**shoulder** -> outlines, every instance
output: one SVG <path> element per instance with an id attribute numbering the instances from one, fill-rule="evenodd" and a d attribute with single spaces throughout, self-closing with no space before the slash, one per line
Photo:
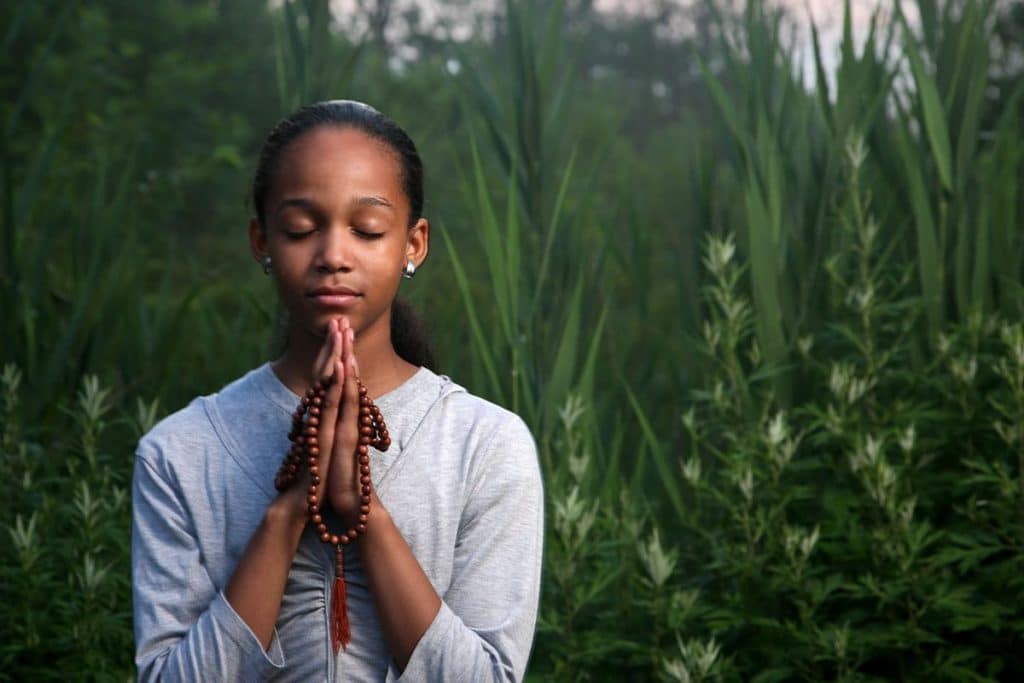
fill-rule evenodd
<path id="1" fill-rule="evenodd" d="M 213 433 L 213 428 L 203 403 L 210 397 L 202 396 L 194 399 L 185 407 L 165 417 L 140 439 L 136 451 L 136 458 L 156 468 L 161 468 L 181 453 L 193 452 L 204 444 Z"/>
<path id="2" fill-rule="evenodd" d="M 532 434 L 524 421 L 515 413 L 491 401 L 474 394 L 445 375 L 436 374 L 424 368 L 418 378 L 418 394 L 428 395 L 427 402 L 434 404 L 429 410 L 434 420 L 443 422 L 448 429 L 459 430 L 468 437 L 474 450 L 486 449 L 496 442 L 502 442 L 509 446 L 519 446 L 531 452 L 536 450 Z"/>
<path id="3" fill-rule="evenodd" d="M 447 409 L 451 411 L 454 417 L 468 429 L 479 433 L 486 445 L 494 446 L 496 442 L 512 446 L 523 446 L 535 450 L 533 437 L 528 427 L 519 415 L 497 404 L 463 390 L 449 394 L 445 399 Z"/>
<path id="4" fill-rule="evenodd" d="M 464 466 L 470 489 L 475 488 L 485 482 L 507 481 L 534 482 L 539 486 L 540 476 L 536 442 L 528 426 L 519 415 L 495 403 L 471 393 L 443 377 L 451 385 L 443 400 L 443 419 L 449 422 L 451 427 L 462 434 Z"/>
<path id="5" fill-rule="evenodd" d="M 222 446 L 222 436 L 218 430 L 218 414 L 243 400 L 252 390 L 254 370 L 226 385 L 216 392 L 194 398 L 188 405 L 164 417 L 140 439 L 136 451 L 136 459 L 158 470 L 174 469 L 183 462 L 197 460 L 212 447 Z"/>

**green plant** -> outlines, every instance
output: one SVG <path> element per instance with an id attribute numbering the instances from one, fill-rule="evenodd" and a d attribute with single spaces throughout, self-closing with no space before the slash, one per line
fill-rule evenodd
<path id="1" fill-rule="evenodd" d="M 132 651 L 128 559 L 128 534 L 129 496 L 124 469 L 108 446 L 126 447 L 124 434 L 111 438 L 109 390 L 102 387 L 95 376 L 85 377 L 62 429 L 42 432 L 25 429 L 18 416 L 23 389 L 20 372 L 12 365 L 5 366 L 2 378 L 4 418 L 0 473 L 4 481 L 5 504 L 0 522 L 11 549 L 0 564 L 0 601 L 5 607 L 6 638 L 0 651 L 4 679 L 63 680 L 70 676 L 86 680 L 124 680 L 132 674 Z M 146 420 L 152 421 L 152 407 Z"/>

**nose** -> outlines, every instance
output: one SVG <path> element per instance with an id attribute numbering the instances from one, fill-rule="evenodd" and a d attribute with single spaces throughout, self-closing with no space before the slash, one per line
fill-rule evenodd
<path id="1" fill-rule="evenodd" d="M 344 272 L 351 270 L 351 254 L 348 231 L 339 226 L 332 225 L 321 232 L 321 242 L 316 266 L 319 270 L 329 272 L 339 271 Z"/>

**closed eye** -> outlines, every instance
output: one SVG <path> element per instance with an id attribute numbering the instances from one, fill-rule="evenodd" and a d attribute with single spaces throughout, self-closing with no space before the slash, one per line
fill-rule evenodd
<path id="1" fill-rule="evenodd" d="M 382 232 L 375 232 L 362 229 L 358 228 L 353 228 L 353 232 L 359 237 L 366 240 L 373 240 L 380 239 L 385 234 Z"/>

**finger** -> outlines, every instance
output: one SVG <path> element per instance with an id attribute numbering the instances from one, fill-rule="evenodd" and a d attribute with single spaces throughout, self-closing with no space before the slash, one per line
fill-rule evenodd
<path id="1" fill-rule="evenodd" d="M 356 489 L 356 471 L 354 455 L 358 434 L 358 391 L 356 387 L 356 379 L 351 367 L 354 333 L 351 328 L 346 328 L 342 340 L 342 365 L 345 369 L 344 381 L 340 383 L 341 396 L 340 400 L 341 404 L 336 423 L 332 462 L 334 466 L 332 470 L 332 491 L 336 493 L 336 500 L 355 495 Z M 353 402 L 353 391 L 356 397 Z"/>
<path id="2" fill-rule="evenodd" d="M 334 331 L 332 351 L 330 359 L 332 369 L 335 363 L 342 360 L 344 332 L 344 329 L 347 324 L 346 320 L 343 318 L 339 320 L 334 320 L 335 326 Z"/>
<path id="3" fill-rule="evenodd" d="M 341 407 L 338 414 L 336 423 L 339 435 L 346 435 L 342 428 L 347 425 L 354 424 L 353 415 L 349 409 L 347 400 L 349 383 L 354 380 L 350 367 L 354 335 L 353 330 L 348 325 L 347 319 L 343 319 L 340 346 L 340 361 L 345 370 L 344 381 L 339 383 L 341 394 Z"/>
<path id="4" fill-rule="evenodd" d="M 359 477 L 355 454 L 360 432 L 359 391 L 358 373 L 354 351 L 354 331 L 350 330 L 348 337 L 348 350 L 346 370 L 346 378 L 343 399 L 343 409 L 346 415 L 346 430 L 344 434 L 343 442 L 347 455 L 346 461 L 350 464 L 352 471 L 352 484 L 356 491 L 360 490 L 358 484 Z"/>
<path id="5" fill-rule="evenodd" d="M 340 360 L 335 362 L 330 372 L 335 379 L 328 388 L 321 407 L 321 415 L 319 433 L 320 454 L 318 464 L 320 481 L 320 491 L 323 491 L 329 476 L 332 462 L 331 454 L 335 438 L 337 417 L 340 409 L 345 373 L 345 369 Z"/>

